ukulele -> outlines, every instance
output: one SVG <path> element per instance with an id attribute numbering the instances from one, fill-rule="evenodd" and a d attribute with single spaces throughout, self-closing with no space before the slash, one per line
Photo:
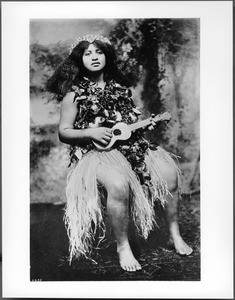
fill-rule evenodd
<path id="1" fill-rule="evenodd" d="M 104 146 L 103 144 L 96 142 L 93 141 L 93 143 L 96 147 L 99 150 L 106 151 L 110 150 L 117 140 L 127 140 L 131 137 L 132 133 L 132 131 L 145 127 L 149 125 L 153 122 L 157 123 L 158 122 L 164 121 L 168 121 L 172 118 L 171 117 L 170 113 L 166 112 L 165 113 L 157 115 L 156 117 L 152 118 L 151 117 L 147 119 L 128 125 L 127 124 L 123 122 L 119 122 L 115 124 L 112 128 L 112 133 L 113 135 L 108 145 Z"/>

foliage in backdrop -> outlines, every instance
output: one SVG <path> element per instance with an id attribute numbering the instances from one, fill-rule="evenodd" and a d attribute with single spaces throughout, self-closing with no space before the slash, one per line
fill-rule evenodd
<path id="1" fill-rule="evenodd" d="M 121 19 L 111 31 L 109 37 L 115 46 L 118 54 L 118 63 L 124 74 L 134 82 L 133 89 L 134 99 L 143 110 L 143 117 L 147 117 L 151 113 L 160 113 L 168 110 L 172 116 L 172 120 L 167 126 L 163 125 L 160 130 L 154 130 L 147 133 L 149 139 L 156 140 L 168 150 L 180 156 L 180 161 L 186 184 L 191 192 L 200 189 L 199 171 L 200 153 L 199 120 L 199 60 L 200 46 L 199 42 L 200 34 L 199 19 Z M 38 126 L 31 122 L 31 200 L 37 202 L 50 201 L 49 196 L 54 199 L 59 198 L 54 194 L 60 195 L 60 200 L 64 201 L 61 182 L 65 182 L 66 172 L 61 169 L 66 169 L 66 154 L 65 147 L 59 143 L 57 136 L 57 125 L 51 126 Z M 72 41 L 66 41 L 46 46 L 35 43 L 30 46 L 30 98 L 46 99 L 54 103 L 54 113 L 58 113 L 58 105 L 53 98 L 45 90 L 45 84 L 56 68 L 68 54 L 68 49 Z M 48 191 L 44 195 L 42 200 L 42 191 Z M 53 187 L 50 178 L 54 178 Z"/>

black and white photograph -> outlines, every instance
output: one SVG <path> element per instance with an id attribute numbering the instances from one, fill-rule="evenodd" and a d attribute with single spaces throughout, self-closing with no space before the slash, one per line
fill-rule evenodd
<path id="1" fill-rule="evenodd" d="M 213 2 L 201 13 L 196 13 L 198 1 L 191 2 L 195 7 L 195 13 L 186 9 L 184 15 L 180 9 L 184 4 L 187 9 L 190 3 L 159 1 L 147 2 L 143 13 L 144 2 L 76 2 L 68 4 L 61 2 L 48 2 L 48 7 L 31 2 L 27 9 L 18 14 L 22 19 L 21 26 L 25 31 L 21 46 L 15 54 L 24 68 L 17 67 L 11 80 L 9 68 L 4 65 L 8 85 L 13 94 L 3 93 L 3 113 L 9 114 L 13 108 L 15 115 L 2 124 L 14 124 L 13 131 L 8 131 L 9 138 L 18 126 L 19 131 L 13 142 L 3 149 L 3 155 L 7 155 L 16 172 L 10 175 L 11 165 L 6 173 L 8 180 L 12 178 L 11 190 L 4 193 L 12 202 L 13 208 L 3 196 L 3 258 L 5 253 L 8 268 L 3 269 L 3 281 L 5 273 L 5 289 L 7 296 L 53 297 L 56 289 L 63 297 L 112 296 L 137 296 L 138 289 L 150 283 L 151 289 L 139 291 L 139 296 L 164 297 L 189 296 L 191 286 L 198 287 L 198 294 L 191 292 L 190 297 L 210 294 L 210 287 L 203 293 L 199 286 L 206 286 L 204 278 L 209 278 L 211 289 L 213 268 L 225 269 L 221 290 L 217 295 L 230 295 L 232 280 L 228 259 L 232 266 L 232 229 L 231 172 L 232 162 L 227 162 L 231 157 L 231 93 L 230 77 L 223 82 L 220 68 L 213 84 L 215 61 L 218 67 L 229 66 L 231 57 L 214 47 L 214 37 L 208 54 L 207 50 L 209 43 L 205 28 L 217 28 L 213 22 L 206 27 L 205 22 L 214 3 L 216 11 L 221 7 L 223 27 L 229 27 L 225 20 L 231 9 L 231 3 Z M 21 279 L 29 289 L 15 288 L 15 292 L 11 293 L 9 279 L 16 264 L 19 269 L 12 278 L 18 280 L 21 272 L 27 279 Z M 4 19 L 9 35 L 17 30 L 9 24 L 10 12 L 16 11 L 12 4 L 5 3 Z M 3 51 L 10 61 L 14 41 L 10 41 L 5 30 L 2 38 L 6 41 Z M 215 89 L 223 89 L 224 97 L 220 104 L 211 98 L 223 94 Z M 10 209 L 16 212 L 15 233 L 11 221 L 14 216 L 8 216 Z M 12 261 L 9 255 L 12 250 L 24 251 L 20 258 L 18 253 Z M 219 135 L 227 144 L 221 144 L 220 153 L 216 155 Z M 223 264 L 215 251 L 223 253 L 226 258 Z M 223 133 L 216 131 L 223 119 Z M 12 99 L 12 108 L 6 102 L 6 96 Z M 65 283 L 72 287 L 66 295 Z M 223 36 L 217 30 L 218 44 Z M 23 47 L 27 50 L 20 60 Z M 132 290 L 125 293 L 129 284 Z M 21 101 L 20 111 L 16 102 Z M 228 191 L 224 191 L 224 186 L 229 185 Z M 3 140 L 8 134 L 3 131 Z M 15 75 L 20 81 L 14 82 Z M 19 167 L 13 163 L 16 159 Z M 218 56 L 211 54 L 218 51 Z M 225 226 L 228 221 L 231 227 Z M 227 178 L 223 168 L 227 170 Z M 224 165 L 220 160 L 223 156 Z M 175 287 L 175 292 L 169 287 Z"/>
<path id="2" fill-rule="evenodd" d="M 30 105 L 31 111 L 30 151 L 31 255 L 31 280 L 200 280 L 200 174 L 199 97 L 200 93 L 199 78 L 199 57 L 200 23 L 198 19 L 83 19 L 79 20 L 30 20 Z"/>

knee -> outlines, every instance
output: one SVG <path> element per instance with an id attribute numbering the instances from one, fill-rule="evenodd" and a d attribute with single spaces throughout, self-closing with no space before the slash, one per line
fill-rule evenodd
<path id="1" fill-rule="evenodd" d="M 123 178 L 115 178 L 110 185 L 107 192 L 108 192 L 109 196 L 110 196 L 113 198 L 123 200 L 127 199 L 129 196 L 129 186 L 127 181 Z"/>

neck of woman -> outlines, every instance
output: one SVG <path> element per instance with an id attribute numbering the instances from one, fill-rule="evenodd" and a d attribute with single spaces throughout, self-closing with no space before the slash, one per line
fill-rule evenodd
<path id="1" fill-rule="evenodd" d="M 89 74 L 89 77 L 93 82 L 100 83 L 104 82 L 104 74 L 99 72 L 93 72 Z"/>
<path id="2" fill-rule="evenodd" d="M 94 73 L 94 72 L 91 74 L 89 74 L 89 78 L 94 82 L 97 83 L 98 86 L 103 89 L 105 85 L 104 76 L 103 71 L 102 73 L 98 72 Z"/>

